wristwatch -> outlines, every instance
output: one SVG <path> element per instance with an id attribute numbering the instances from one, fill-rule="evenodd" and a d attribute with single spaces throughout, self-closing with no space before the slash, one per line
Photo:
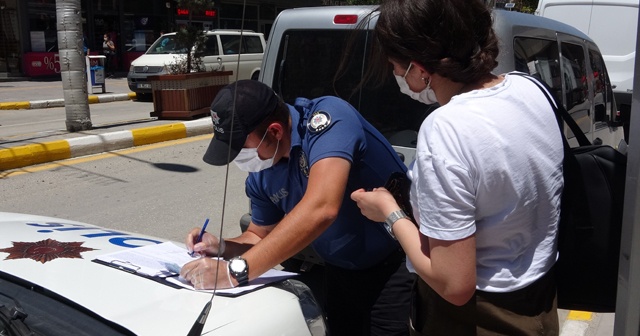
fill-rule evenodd
<path id="1" fill-rule="evenodd" d="M 403 218 L 407 218 L 407 216 L 403 210 L 399 210 L 392 212 L 385 220 L 384 224 L 383 224 L 385 228 L 389 234 L 393 239 L 397 240 L 397 239 L 393 233 L 392 228 L 396 221 Z"/>
<path id="2" fill-rule="evenodd" d="M 238 281 L 238 286 L 244 286 L 248 284 L 248 265 L 246 260 L 240 256 L 238 256 L 230 259 L 228 264 L 229 270 L 230 275 Z"/>

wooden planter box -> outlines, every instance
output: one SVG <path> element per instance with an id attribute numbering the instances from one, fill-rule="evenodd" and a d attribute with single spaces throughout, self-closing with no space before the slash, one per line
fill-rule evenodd
<path id="1" fill-rule="evenodd" d="M 209 115 L 210 106 L 213 100 L 220 89 L 229 83 L 228 77 L 234 72 L 230 71 L 212 72 L 200 72 L 187 74 L 169 75 L 149 76 L 152 88 L 153 101 L 154 111 L 149 115 L 161 119 L 193 119 Z"/>

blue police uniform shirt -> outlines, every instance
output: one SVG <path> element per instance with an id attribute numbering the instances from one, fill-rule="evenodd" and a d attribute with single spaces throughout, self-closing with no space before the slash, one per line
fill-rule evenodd
<path id="1" fill-rule="evenodd" d="M 257 225 L 275 225 L 301 200 L 307 187 L 310 168 L 315 162 L 328 157 L 341 157 L 351 162 L 351 169 L 341 207 L 336 220 L 312 243 L 312 247 L 327 263 L 347 269 L 365 269 L 382 261 L 393 251 L 399 248 L 399 244 L 391 238 L 382 224 L 372 222 L 362 215 L 360 210 L 350 196 L 353 191 L 362 188 L 368 189 L 383 186 L 389 176 L 396 171 L 406 172 L 406 167 L 395 151 L 378 131 L 370 124 L 348 103 L 336 97 L 322 97 L 312 100 L 298 97 L 293 106 L 289 105 L 292 125 L 291 146 L 289 160 L 283 159 L 270 168 L 254 173 L 250 173 L 246 181 L 246 192 L 251 201 L 252 221 Z M 298 225 L 306 225 L 303 221 Z"/>

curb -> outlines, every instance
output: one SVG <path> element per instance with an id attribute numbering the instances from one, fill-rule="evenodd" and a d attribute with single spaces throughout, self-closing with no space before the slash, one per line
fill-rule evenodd
<path id="1" fill-rule="evenodd" d="M 132 130 L 120 131 L 41 143 L 37 143 L 4 149 L 0 149 L 0 171 L 60 160 L 89 155 L 166 141 L 179 139 L 193 136 L 213 133 L 212 121 L 209 117 L 195 120 L 163 125 L 141 128 Z"/>
<path id="2" fill-rule="evenodd" d="M 65 107 L 64 99 L 50 99 L 48 100 L 42 100 L 18 102 L 0 102 L 0 110 L 9 110 L 32 109 L 38 109 L 54 107 Z M 129 93 L 110 94 L 102 95 L 88 95 L 88 102 L 89 104 L 128 100 L 136 98 L 136 92 L 131 92 Z"/>

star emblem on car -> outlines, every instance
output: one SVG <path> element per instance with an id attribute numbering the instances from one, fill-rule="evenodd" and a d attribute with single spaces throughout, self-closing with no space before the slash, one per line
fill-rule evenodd
<path id="1" fill-rule="evenodd" d="M 19 259 L 25 259 L 29 258 L 42 263 L 48 262 L 58 258 L 78 258 L 82 259 L 81 252 L 91 251 L 96 249 L 80 246 L 85 242 L 62 242 L 51 239 L 47 239 L 36 242 L 12 242 L 13 246 L 11 247 L 0 249 L 0 252 L 10 253 L 4 260 Z"/>

